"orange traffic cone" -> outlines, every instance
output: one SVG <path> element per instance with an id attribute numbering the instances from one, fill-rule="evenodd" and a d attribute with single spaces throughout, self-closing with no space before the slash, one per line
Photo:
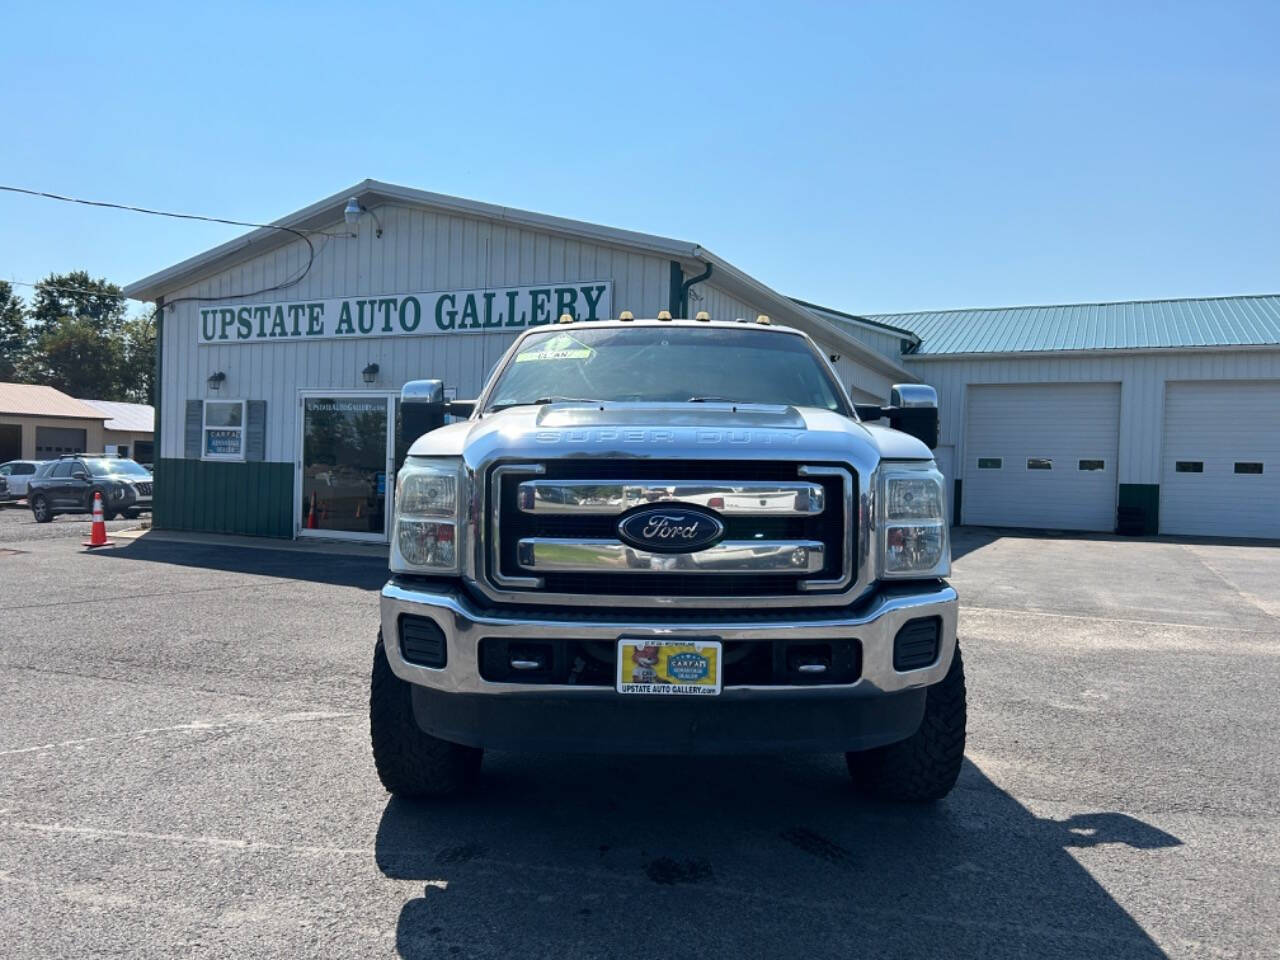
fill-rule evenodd
<path id="1" fill-rule="evenodd" d="M 92 517 L 91 538 L 83 542 L 83 546 L 91 549 L 106 546 L 114 546 L 113 542 L 108 540 L 105 525 L 101 493 L 95 491 Z"/>
<path id="2" fill-rule="evenodd" d="M 315 497 L 313 496 L 310 501 L 308 509 L 306 525 L 306 529 L 317 529 L 317 506 Z"/>

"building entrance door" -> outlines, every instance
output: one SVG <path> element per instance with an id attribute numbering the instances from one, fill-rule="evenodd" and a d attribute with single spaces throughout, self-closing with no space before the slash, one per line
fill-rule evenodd
<path id="1" fill-rule="evenodd" d="M 299 536 L 386 542 L 394 471 L 394 396 L 381 394 L 328 394 L 306 394 L 301 397 L 301 451 L 295 500 Z"/>

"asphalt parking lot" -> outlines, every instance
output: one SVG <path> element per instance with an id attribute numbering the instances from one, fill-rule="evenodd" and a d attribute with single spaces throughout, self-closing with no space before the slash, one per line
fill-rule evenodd
<path id="1" fill-rule="evenodd" d="M 481 791 L 455 803 L 419 806 L 388 800 L 375 779 L 368 747 L 366 694 L 383 564 L 371 559 L 142 541 L 87 555 L 71 537 L 8 537 L 0 546 L 0 888 L 0 929 L 7 956 L 568 957 L 1275 956 L 1280 939 L 1280 747 L 1280 547 L 1011 536 L 959 531 L 955 580 L 964 601 L 960 630 L 970 685 L 970 745 L 958 790 L 933 808 L 896 807 L 857 799 L 838 756 L 684 759 L 488 755 Z"/>
<path id="2" fill-rule="evenodd" d="M 25 500 L 0 503 L 0 544 L 21 541 L 70 538 L 79 537 L 84 540 L 89 534 L 92 517 L 87 514 L 60 514 L 47 524 L 37 524 Z M 120 518 L 106 523 L 108 532 L 137 528 L 142 525 L 139 520 Z"/>

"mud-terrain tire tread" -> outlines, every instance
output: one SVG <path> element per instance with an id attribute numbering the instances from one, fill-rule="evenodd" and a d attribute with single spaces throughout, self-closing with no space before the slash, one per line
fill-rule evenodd
<path id="1" fill-rule="evenodd" d="M 473 783 L 479 772 L 483 751 L 435 738 L 421 731 L 414 717 L 410 685 L 395 675 L 388 664 L 380 631 L 374 652 L 370 698 L 370 736 L 375 766 L 380 780 L 387 791 L 396 796 L 415 799 L 446 797 L 461 791 Z"/>
<path id="2" fill-rule="evenodd" d="M 928 688 L 925 711 L 919 730 L 906 740 L 870 750 L 845 754 L 849 771 L 861 792 L 881 799 L 914 802 L 932 802 L 946 796 L 954 786 L 962 766 L 965 746 L 967 713 L 965 680 L 961 652 L 957 644 L 950 669 L 942 681 Z"/>

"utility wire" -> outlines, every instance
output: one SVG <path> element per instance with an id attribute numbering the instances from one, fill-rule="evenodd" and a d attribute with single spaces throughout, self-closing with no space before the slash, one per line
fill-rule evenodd
<path id="1" fill-rule="evenodd" d="M 1 191 L 96 207 L 115 209 L 157 216 L 263 229 L 272 229 L 291 234 L 303 240 L 307 245 L 309 252 L 308 262 L 296 277 L 272 286 L 241 294 L 219 296 L 215 298 L 192 296 L 166 301 L 165 306 L 172 306 L 183 302 L 206 301 L 211 299 L 226 300 L 243 299 L 289 288 L 300 282 L 310 271 L 316 258 L 316 249 L 306 232 L 276 224 L 265 224 L 194 214 L 174 212 L 104 201 L 91 200 L 24 188 L 0 184 Z"/>

